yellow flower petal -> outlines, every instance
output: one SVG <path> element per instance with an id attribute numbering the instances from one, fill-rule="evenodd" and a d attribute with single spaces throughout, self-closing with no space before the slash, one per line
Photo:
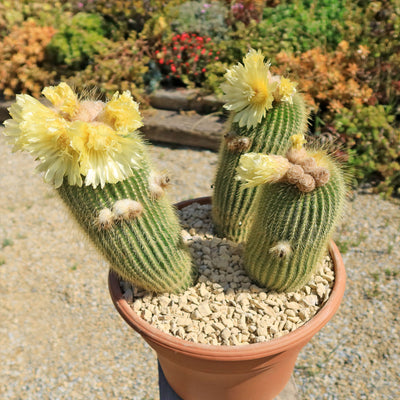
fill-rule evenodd
<path id="1" fill-rule="evenodd" d="M 77 165 L 78 154 L 69 146 L 70 140 L 68 133 L 68 122 L 66 121 L 53 110 L 48 108 L 32 97 L 28 95 L 19 95 L 15 104 L 10 107 L 10 113 L 13 119 L 5 121 L 5 135 L 11 137 L 14 144 L 14 150 L 28 151 L 31 155 L 41 163 L 37 166 L 37 170 L 44 173 L 44 178 L 47 182 L 52 183 L 57 187 L 61 186 L 64 176 L 67 175 L 71 184 L 82 184 L 82 180 Z"/>
<path id="2" fill-rule="evenodd" d="M 60 112 L 65 113 L 68 117 L 72 117 L 77 112 L 79 105 L 78 97 L 66 83 L 61 83 L 57 86 L 53 86 L 47 87 L 43 89 L 42 93 Z"/>
<path id="3" fill-rule="evenodd" d="M 113 126 L 115 130 L 122 131 L 132 132 L 138 129 L 142 126 L 142 117 L 140 116 L 138 103 L 134 101 L 129 91 L 125 91 L 120 95 L 118 92 L 114 94 L 111 100 L 105 105 L 103 120 Z"/>
<path id="4" fill-rule="evenodd" d="M 240 63 L 228 70 L 225 76 L 226 81 L 220 86 L 224 92 L 223 99 L 226 101 L 225 108 L 236 112 L 234 117 L 234 121 L 239 123 L 239 126 L 254 127 L 259 123 L 266 114 L 267 110 L 271 109 L 274 98 L 273 93 L 279 83 L 272 79 L 269 69 L 270 63 L 264 63 L 264 58 L 261 52 L 253 49 L 243 58 L 243 64 Z"/>
<path id="5" fill-rule="evenodd" d="M 275 90 L 274 96 L 277 101 L 282 101 L 289 102 L 291 105 L 293 102 L 293 96 L 296 92 L 296 90 L 297 82 L 294 82 L 286 78 L 282 77 L 281 77 L 278 84 L 276 91 Z"/>
<path id="6" fill-rule="evenodd" d="M 135 131 L 142 123 L 137 104 L 133 100 L 128 91 L 120 95 L 116 93 L 107 105 L 98 101 L 86 101 L 79 102 L 78 98 L 66 84 L 61 84 L 56 87 L 45 88 L 42 93 L 53 103 L 54 107 L 49 108 L 30 96 L 22 95 L 17 96 L 17 102 L 9 108 L 12 119 L 5 122 L 6 128 L 4 132 L 14 146 L 14 150 L 29 151 L 39 162 L 38 170 L 42 172 L 46 181 L 60 187 L 66 178 L 69 184 L 81 186 L 83 182 L 94 187 L 120 181 L 132 175 L 133 169 L 138 168 L 144 146 L 142 139 Z"/>
<path id="7" fill-rule="evenodd" d="M 277 182 L 283 178 L 290 166 L 290 162 L 285 157 L 273 155 L 269 155 L 254 153 L 248 153 L 241 156 L 237 170 L 237 179 L 244 182 L 243 187 L 247 188 L 256 186 L 261 184 Z"/>
<path id="8" fill-rule="evenodd" d="M 306 140 L 303 134 L 295 134 L 290 137 L 290 140 L 292 144 L 292 148 L 297 149 L 295 150 L 300 150 L 307 141 Z"/>
<path id="9" fill-rule="evenodd" d="M 100 123 L 95 124 L 80 121 L 76 121 L 71 124 L 70 129 L 72 139 L 71 144 L 72 148 L 79 154 L 79 159 L 80 173 L 85 176 L 85 185 L 99 186 L 104 187 L 105 183 L 115 183 L 124 179 L 132 175 L 132 169 L 138 168 L 143 148 L 142 142 L 139 136 L 133 133 L 129 135 L 123 136 L 119 134 L 106 124 Z"/>

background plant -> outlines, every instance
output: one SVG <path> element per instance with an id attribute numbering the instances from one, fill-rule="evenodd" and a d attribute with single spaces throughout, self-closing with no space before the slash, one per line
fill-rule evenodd
<path id="1" fill-rule="evenodd" d="M 328 50 L 335 49 L 340 41 L 344 40 L 345 36 L 341 27 L 345 22 L 349 13 L 349 2 L 345 0 L 297 0 L 293 1 L 283 1 L 275 7 L 264 7 L 263 20 L 259 25 L 259 35 L 268 38 L 274 38 L 276 52 L 278 46 L 281 50 L 297 52 L 298 51 L 303 52 L 318 46 Z"/>
<path id="2" fill-rule="evenodd" d="M 57 30 L 51 27 L 40 27 L 33 21 L 24 21 L 21 26 L 15 25 L 10 32 L 0 43 L 0 90 L 5 98 L 11 98 L 17 93 L 29 93 L 35 96 L 39 96 L 43 87 L 51 82 L 55 78 L 55 73 L 45 61 L 45 48 Z"/>
<path id="3" fill-rule="evenodd" d="M 349 44 L 345 41 L 341 41 L 334 52 L 326 53 L 318 47 L 307 51 L 297 56 L 292 53 L 281 52 L 276 55 L 276 59 L 279 66 L 276 71 L 281 74 L 284 72 L 292 74 L 299 83 L 299 88 L 305 93 L 309 103 L 314 111 L 324 111 L 328 109 L 334 112 L 340 111 L 344 106 L 350 106 L 354 104 L 365 104 L 369 102 L 373 94 L 373 90 L 359 77 L 359 71 L 368 54 L 362 47 L 355 53 L 349 49 Z"/>
<path id="4" fill-rule="evenodd" d="M 182 33 L 172 37 L 171 41 L 164 44 L 161 49 L 155 51 L 155 59 L 161 71 L 163 71 L 165 78 L 169 81 L 173 80 L 182 82 L 188 86 L 193 86 L 202 82 L 208 66 L 218 59 L 219 51 L 215 52 L 214 49 L 215 46 L 210 37 L 205 37 L 192 33 Z"/>
<path id="5" fill-rule="evenodd" d="M 385 120 L 397 133 L 399 129 L 400 91 L 400 13 L 398 0 L 365 1 L 337 0 L 194 0 L 190 1 L 180 0 L 117 0 L 112 2 L 104 0 L 5 0 L 0 3 L 0 29 L 2 70 L 0 74 L 0 97 L 11 97 L 16 92 L 26 92 L 38 96 L 41 87 L 65 79 L 75 82 L 79 87 L 96 85 L 103 94 L 127 88 L 144 104 L 148 93 L 161 85 L 195 86 L 217 95 L 221 94 L 220 85 L 226 70 L 244 56 L 250 48 L 261 50 L 277 69 L 279 73 L 290 71 L 293 78 L 300 82 L 300 87 L 314 111 L 309 133 L 328 141 L 339 141 L 342 145 L 341 154 L 352 163 L 354 153 L 358 154 L 361 165 L 357 165 L 357 180 L 373 179 L 382 183 L 378 188 L 386 193 L 396 193 L 398 187 L 396 171 L 398 159 L 384 146 L 387 156 L 371 160 L 372 155 L 363 141 L 369 136 L 363 133 L 360 139 L 353 142 L 352 128 L 346 124 L 338 125 L 344 114 L 368 113 L 368 107 L 384 106 Z M 185 34 L 194 34 L 210 41 L 203 44 L 208 53 L 200 54 L 199 59 L 187 53 L 185 62 L 178 58 L 173 39 Z M 22 31 L 44 29 L 41 35 L 34 33 L 30 41 L 15 34 L 18 29 Z M 48 44 L 49 26 L 56 33 Z M 358 125 L 359 132 L 366 132 L 368 127 Z M 29 46 L 37 50 L 37 54 L 29 54 Z M 23 24 L 35 23 L 35 29 Z M 43 55 L 43 46 L 48 48 Z"/>
<path id="6" fill-rule="evenodd" d="M 118 42 L 108 41 L 102 43 L 98 50 L 99 54 L 95 55 L 92 62 L 86 68 L 69 79 L 70 83 L 81 91 L 85 89 L 96 88 L 99 93 L 104 96 L 109 96 L 116 91 L 129 90 L 136 99 L 145 102 L 143 97 L 146 85 L 150 79 L 148 76 L 149 51 L 145 42 L 138 39 L 134 31 L 128 39 Z"/>
<path id="7" fill-rule="evenodd" d="M 95 54 L 100 52 L 101 45 L 107 33 L 105 21 L 100 15 L 84 13 L 78 13 L 69 20 L 62 24 L 59 30 L 53 37 L 46 49 L 48 58 L 57 65 L 64 65 L 68 67 L 72 70 L 76 70 L 86 67 L 93 59 Z"/>
<path id="8" fill-rule="evenodd" d="M 173 32 L 180 34 L 191 32 L 203 36 L 209 37 L 216 41 L 223 39 L 227 33 L 229 28 L 227 24 L 228 10 L 223 4 L 213 1 L 188 1 L 171 9 L 170 14 L 166 19 L 170 20 Z"/>
<path id="9" fill-rule="evenodd" d="M 352 108 L 343 108 L 335 115 L 333 132 L 341 138 L 345 143 L 349 155 L 348 164 L 355 178 L 361 181 L 371 181 L 375 180 L 380 182 L 379 189 L 390 195 L 395 192 L 399 193 L 400 183 L 400 137 L 399 132 L 393 125 L 395 117 L 393 114 L 390 106 L 377 105 L 375 106 L 355 106 Z"/>

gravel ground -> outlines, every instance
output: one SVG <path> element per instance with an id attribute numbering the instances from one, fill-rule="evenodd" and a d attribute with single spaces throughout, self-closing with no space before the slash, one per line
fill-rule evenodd
<path id="1" fill-rule="evenodd" d="M 0 399 L 74 399 L 120 399 L 141 400 L 158 398 L 156 358 L 152 350 L 120 318 L 111 302 L 107 287 L 108 265 L 79 231 L 56 194 L 34 171 L 34 163 L 28 154 L 11 154 L 0 129 L 0 358 Z M 365 190 L 355 193 L 336 239 L 342 250 L 348 276 L 348 284 L 343 303 L 337 315 L 301 352 L 294 372 L 301 399 L 400 399 L 399 319 L 400 289 L 400 220 L 399 203 L 385 201 Z M 173 182 L 170 194 L 174 201 L 210 194 L 217 154 L 204 150 L 168 147 L 158 145 L 151 148 L 156 164 L 172 174 Z"/>

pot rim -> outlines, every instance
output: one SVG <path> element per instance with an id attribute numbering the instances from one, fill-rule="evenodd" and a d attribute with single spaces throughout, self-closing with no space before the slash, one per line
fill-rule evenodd
<path id="1" fill-rule="evenodd" d="M 328 300 L 315 316 L 302 326 L 283 336 L 264 342 L 237 346 L 201 344 L 187 341 L 163 332 L 150 324 L 137 315 L 124 298 L 119 283 L 119 276 L 110 269 L 108 280 L 109 289 L 112 300 L 116 308 L 122 317 L 131 327 L 145 338 L 162 347 L 176 352 L 194 356 L 198 358 L 225 360 L 255 359 L 283 352 L 302 343 L 304 345 L 331 319 L 338 309 L 345 290 L 346 273 L 341 255 L 335 243 L 330 240 L 329 251 L 334 265 L 335 275 L 335 282 Z M 195 202 L 202 204 L 210 203 L 212 197 L 201 197 L 180 202 L 174 205 L 179 209 Z"/>

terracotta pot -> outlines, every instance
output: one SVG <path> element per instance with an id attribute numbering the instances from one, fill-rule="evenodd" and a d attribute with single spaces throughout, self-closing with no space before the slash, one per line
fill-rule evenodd
<path id="1" fill-rule="evenodd" d="M 342 299 L 345 288 L 345 271 L 343 261 L 337 246 L 331 241 L 330 250 L 335 270 L 335 283 L 329 299 L 320 311 L 306 324 L 285 336 L 261 343 L 238 346 L 218 346 L 197 344 L 174 337 L 159 330 L 152 326 L 137 315 L 123 298 L 118 277 L 110 270 L 109 279 L 109 287 L 111 296 L 115 306 L 125 321 L 144 338 L 149 345 L 156 351 L 160 364 L 169 383 L 176 393 L 185 400 L 267 400 L 272 399 L 280 393 L 288 382 L 292 373 L 299 352 L 322 327 L 330 320 L 337 310 Z M 205 204 L 211 201 L 209 197 L 185 201 L 177 204 L 177 208 L 182 208 L 193 202 Z"/>

